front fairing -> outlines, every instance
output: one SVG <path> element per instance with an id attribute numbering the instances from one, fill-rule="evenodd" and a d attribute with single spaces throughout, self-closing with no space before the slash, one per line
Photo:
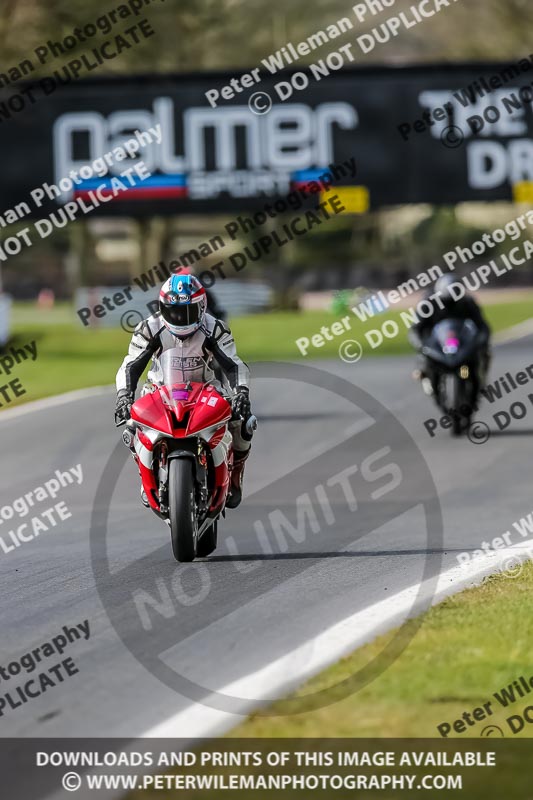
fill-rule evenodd
<path id="1" fill-rule="evenodd" d="M 134 421 L 174 438 L 183 438 L 216 428 L 231 419 L 231 407 L 228 401 L 210 385 L 189 382 L 165 385 L 142 397 L 133 404 L 131 415 Z"/>
<path id="2" fill-rule="evenodd" d="M 435 326 L 422 350 L 423 355 L 449 369 L 455 369 L 464 364 L 472 361 L 477 356 L 478 342 L 478 329 L 472 320 L 464 320 L 448 319 L 440 322 Z"/>
<path id="3" fill-rule="evenodd" d="M 162 367 L 165 383 L 142 396 L 132 405 L 131 416 L 136 429 L 135 448 L 137 461 L 148 500 L 152 508 L 166 514 L 168 505 L 165 492 L 166 470 L 158 467 L 162 453 L 165 460 L 173 451 L 185 449 L 197 457 L 195 472 L 197 477 L 209 468 L 212 476 L 208 483 L 217 489 L 211 497 L 202 495 L 211 513 L 218 513 L 224 504 L 229 484 L 228 455 L 232 440 L 227 425 L 232 415 L 232 409 L 228 401 L 209 383 L 188 381 L 184 382 L 183 377 L 187 373 L 182 361 L 171 353 L 162 359 Z M 200 479 L 202 492 L 206 492 L 204 479 Z M 206 454 L 212 453 L 210 460 L 206 461 Z"/>
<path id="4" fill-rule="evenodd" d="M 174 420 L 170 409 L 163 402 L 159 391 L 155 391 L 146 394 L 134 402 L 131 411 L 131 418 L 134 422 L 169 436 L 174 436 Z"/>

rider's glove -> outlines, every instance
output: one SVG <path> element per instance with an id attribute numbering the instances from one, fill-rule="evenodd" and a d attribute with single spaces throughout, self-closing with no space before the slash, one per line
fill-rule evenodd
<path id="1" fill-rule="evenodd" d="M 134 399 L 133 395 L 125 390 L 121 390 L 117 396 L 115 411 L 115 424 L 118 425 L 128 420 L 130 416 L 130 412 Z"/>
<path id="2" fill-rule="evenodd" d="M 232 408 L 234 416 L 240 417 L 246 420 L 251 416 L 251 406 L 249 396 L 249 389 L 244 386 L 239 386 L 232 402 Z"/>

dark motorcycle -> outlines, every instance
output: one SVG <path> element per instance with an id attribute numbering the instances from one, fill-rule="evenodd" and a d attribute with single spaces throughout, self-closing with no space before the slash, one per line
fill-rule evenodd
<path id="1" fill-rule="evenodd" d="M 447 319 L 440 322 L 435 326 L 421 348 L 421 352 L 426 360 L 425 371 L 430 378 L 437 404 L 442 411 L 451 417 L 452 422 L 451 429 L 452 435 L 459 436 L 468 429 L 473 414 L 476 410 L 479 393 L 483 380 L 478 328 L 472 320 Z"/>

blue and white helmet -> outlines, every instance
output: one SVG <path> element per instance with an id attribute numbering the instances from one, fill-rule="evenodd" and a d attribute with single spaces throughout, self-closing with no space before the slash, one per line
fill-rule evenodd
<path id="1" fill-rule="evenodd" d="M 205 317 L 207 305 L 207 299 L 205 289 L 195 276 L 188 274 L 177 274 L 168 279 L 161 288 L 159 299 L 159 306 L 163 322 L 169 331 L 178 337 L 185 338 L 193 334 L 201 325 Z"/>

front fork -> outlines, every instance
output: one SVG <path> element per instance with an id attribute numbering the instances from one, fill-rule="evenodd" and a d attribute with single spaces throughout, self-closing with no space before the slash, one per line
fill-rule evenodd
<path id="1" fill-rule="evenodd" d="M 142 471 L 149 472 L 154 491 L 157 485 L 157 497 L 159 501 L 159 513 L 164 517 L 168 516 L 169 510 L 168 500 L 169 458 L 168 443 L 163 440 L 160 445 L 158 456 L 157 484 L 155 478 L 155 466 L 152 452 L 151 467 L 141 463 L 139 455 L 135 448 L 136 426 L 128 423 L 122 437 L 124 444 L 129 448 L 141 475 L 141 480 L 144 484 Z M 207 512 L 209 496 L 207 484 L 208 464 L 205 450 L 198 439 L 198 451 L 195 455 L 196 501 L 199 508 L 202 512 Z"/>
<path id="2" fill-rule="evenodd" d="M 160 513 L 167 515 L 169 510 L 168 505 L 168 450 L 166 442 L 162 441 L 160 449 L 158 477 L 159 477 L 159 489 L 158 491 L 160 507 Z"/>
<path id="3" fill-rule="evenodd" d="M 207 476 L 208 465 L 205 450 L 199 446 L 199 451 L 196 456 L 194 469 L 196 489 L 195 494 L 195 502 L 200 513 L 206 513 L 208 501 Z M 167 442 L 163 441 L 160 446 L 159 457 L 158 478 L 159 482 L 158 487 L 158 492 L 160 511 L 162 515 L 167 516 L 169 512 L 168 498 L 169 494 L 168 480 L 169 478 L 169 454 Z"/>

